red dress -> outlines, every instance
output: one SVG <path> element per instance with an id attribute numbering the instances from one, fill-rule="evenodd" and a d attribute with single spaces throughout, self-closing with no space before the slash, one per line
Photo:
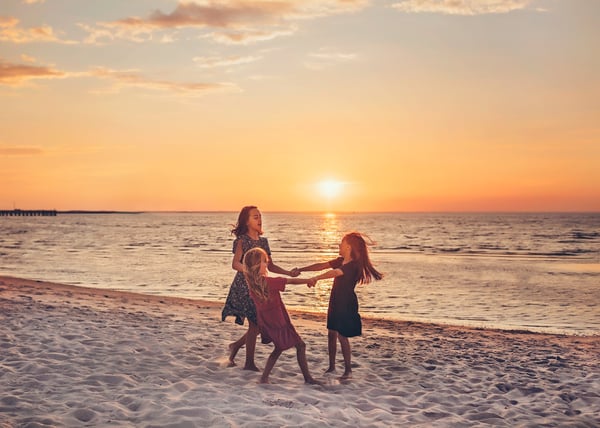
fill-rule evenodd
<path id="1" fill-rule="evenodd" d="M 256 306 L 258 326 L 260 330 L 262 343 L 268 343 L 273 342 L 276 348 L 281 350 L 285 350 L 295 346 L 302 340 L 293 326 L 284 304 L 279 293 L 285 290 L 287 279 L 282 277 L 266 277 L 269 294 L 268 301 L 262 301 L 252 292 L 249 293 Z"/>

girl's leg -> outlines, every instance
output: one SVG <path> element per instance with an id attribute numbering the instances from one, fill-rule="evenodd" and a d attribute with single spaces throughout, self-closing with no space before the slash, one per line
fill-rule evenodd
<path id="1" fill-rule="evenodd" d="M 254 359 L 257 338 L 259 331 L 257 324 L 249 321 L 249 326 L 248 330 L 246 334 L 246 358 L 245 363 L 244 370 L 259 371 L 255 364 Z"/>
<path id="2" fill-rule="evenodd" d="M 235 357 L 240 349 L 246 344 L 247 333 L 245 333 L 241 338 L 236 341 L 231 343 L 228 348 L 229 348 L 230 355 L 229 353 L 229 359 L 227 367 L 232 367 L 236 365 L 234 361 Z"/>
<path id="3" fill-rule="evenodd" d="M 338 335 L 344 360 L 345 368 L 344 373 L 340 379 L 343 380 L 352 378 L 351 359 L 351 350 L 350 343 L 348 338 L 339 334 Z"/>
<path id="4" fill-rule="evenodd" d="M 260 381 L 261 384 L 264 384 L 269 383 L 268 377 L 276 362 L 280 355 L 281 355 L 282 351 L 277 348 L 275 348 L 268 358 L 262 375 Z"/>
<path id="5" fill-rule="evenodd" d="M 337 339 L 338 335 L 337 331 L 333 330 L 328 330 L 328 347 L 329 363 L 329 367 L 326 371 L 326 373 L 335 372 L 335 364 L 337 345 Z"/>
<path id="6" fill-rule="evenodd" d="M 310 384 L 323 384 L 320 382 L 315 380 L 310 374 L 308 367 L 306 356 L 306 347 L 305 342 L 301 341 L 296 345 L 297 353 L 297 358 L 299 366 L 304 377 L 305 383 Z"/>

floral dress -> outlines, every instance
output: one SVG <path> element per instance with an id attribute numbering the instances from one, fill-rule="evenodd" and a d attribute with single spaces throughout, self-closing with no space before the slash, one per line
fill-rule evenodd
<path id="1" fill-rule="evenodd" d="M 235 316 L 235 324 L 244 325 L 244 319 L 247 318 L 250 322 L 257 323 L 256 309 L 254 303 L 250 297 L 247 285 L 243 273 L 238 271 L 235 276 L 230 288 L 222 313 L 222 321 L 225 321 L 227 316 Z M 232 251 L 234 254 L 239 241 L 242 243 L 242 258 L 245 253 L 252 248 L 259 247 L 265 250 L 270 258 L 271 254 L 267 238 L 261 237 L 257 240 L 252 239 L 246 235 L 242 235 L 234 240 Z"/>

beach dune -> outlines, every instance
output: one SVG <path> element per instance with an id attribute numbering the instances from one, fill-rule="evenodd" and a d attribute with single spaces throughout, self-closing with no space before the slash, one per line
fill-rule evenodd
<path id="1" fill-rule="evenodd" d="M 216 303 L 72 286 L 0 276 L 0 427 L 79 427 L 83 426 L 150 427 L 376 426 L 439 427 L 490 426 L 514 426 L 600 427 L 600 338 L 492 330 L 419 323 L 364 319 L 363 337 L 353 339 L 353 380 L 339 382 L 343 367 L 340 360 L 337 375 L 323 374 L 327 366 L 327 341 L 324 315 L 290 312 L 294 325 L 307 345 L 307 355 L 312 376 L 324 381 L 324 386 L 305 385 L 293 351 L 283 353 L 272 372 L 270 385 L 258 385 L 260 374 L 242 370 L 244 350 L 238 355 L 239 367 L 227 367 L 227 345 L 245 331 L 231 320 L 220 322 L 220 304 Z M 257 344 L 256 363 L 263 368 L 272 346 Z"/>

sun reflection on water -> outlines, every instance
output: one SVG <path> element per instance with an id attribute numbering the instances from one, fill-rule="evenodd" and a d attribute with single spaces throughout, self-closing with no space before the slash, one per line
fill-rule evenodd
<path id="1" fill-rule="evenodd" d="M 332 279 L 325 280 L 319 281 L 315 287 L 311 289 L 312 297 L 311 295 L 312 300 L 310 304 L 311 310 L 320 313 L 326 313 L 328 308 L 329 298 L 330 293 L 333 283 Z"/>
<path id="2" fill-rule="evenodd" d="M 324 258 L 314 262 L 319 262 L 331 260 L 337 257 L 337 246 L 341 238 L 341 232 L 339 228 L 340 224 L 337 214 L 333 212 L 326 212 L 321 218 L 321 223 L 319 229 L 319 234 L 320 242 L 324 242 L 331 251 L 324 254 Z M 320 280 L 315 287 L 311 289 L 312 296 L 311 309 L 320 313 L 326 313 L 328 308 L 329 298 L 333 283 L 333 279 Z"/>
<path id="3" fill-rule="evenodd" d="M 321 224 L 319 228 L 319 234 L 322 242 L 327 243 L 328 247 L 331 244 L 334 249 L 333 245 L 338 242 L 339 236 L 339 225 L 338 216 L 332 212 L 328 212 L 323 215 Z"/>

